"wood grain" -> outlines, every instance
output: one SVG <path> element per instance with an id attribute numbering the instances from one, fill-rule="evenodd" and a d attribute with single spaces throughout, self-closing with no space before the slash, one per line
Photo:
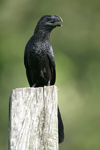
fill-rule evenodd
<path id="1" fill-rule="evenodd" d="M 12 90 L 10 100 L 10 108 L 9 127 L 9 150 L 58 150 L 58 128 L 57 109 L 57 87 L 55 86 L 47 86 L 49 87 L 29 88 L 19 88 Z"/>

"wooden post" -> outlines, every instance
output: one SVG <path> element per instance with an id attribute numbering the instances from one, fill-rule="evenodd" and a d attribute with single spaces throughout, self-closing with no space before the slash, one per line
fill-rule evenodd
<path id="1" fill-rule="evenodd" d="M 19 88 L 12 90 L 10 100 L 10 108 L 9 127 L 9 150 L 58 150 L 58 127 L 57 108 L 57 87 L 55 86 L 44 86 L 46 87 L 32 88 Z"/>

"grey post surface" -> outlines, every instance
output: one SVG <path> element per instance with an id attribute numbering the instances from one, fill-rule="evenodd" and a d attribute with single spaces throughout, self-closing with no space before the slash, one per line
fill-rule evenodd
<path id="1" fill-rule="evenodd" d="M 58 128 L 57 109 L 57 87 L 55 86 L 47 86 L 49 87 L 29 88 L 19 88 L 12 90 L 10 100 L 10 108 L 9 127 L 9 150 L 58 150 Z"/>

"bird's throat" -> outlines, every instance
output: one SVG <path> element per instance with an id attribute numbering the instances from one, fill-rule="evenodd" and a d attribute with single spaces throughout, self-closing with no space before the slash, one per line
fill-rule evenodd
<path id="1" fill-rule="evenodd" d="M 38 32 L 34 32 L 35 37 L 40 38 L 38 39 L 43 41 L 46 40 L 50 41 L 50 32 L 48 31 L 39 30 Z"/>

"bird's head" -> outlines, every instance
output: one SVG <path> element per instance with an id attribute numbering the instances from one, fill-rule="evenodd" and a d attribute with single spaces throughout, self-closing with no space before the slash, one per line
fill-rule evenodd
<path id="1" fill-rule="evenodd" d="M 62 26 L 60 22 L 63 22 L 62 18 L 56 15 L 46 15 L 42 17 L 41 18 L 38 22 L 36 28 L 36 29 L 40 30 L 38 29 L 42 30 L 45 30 L 50 31 L 54 28 L 58 26 Z"/>

